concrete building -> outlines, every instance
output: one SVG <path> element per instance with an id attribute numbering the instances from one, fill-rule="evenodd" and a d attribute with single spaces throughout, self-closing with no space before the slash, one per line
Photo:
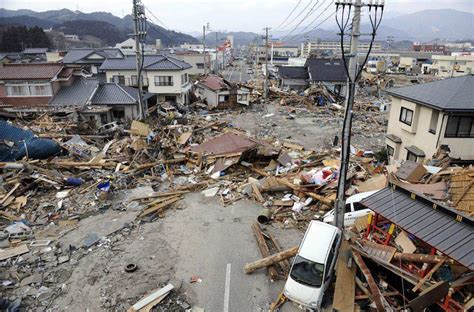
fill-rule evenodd
<path id="1" fill-rule="evenodd" d="M 474 63 L 474 55 L 433 55 L 432 58 L 433 62 L 432 66 L 432 70 L 435 75 L 442 77 L 456 77 L 473 73 Z"/>
<path id="2" fill-rule="evenodd" d="M 193 51 L 178 51 L 180 52 L 175 52 L 172 56 L 179 60 L 188 63 L 193 67 L 189 70 L 189 74 L 194 75 L 203 75 L 205 72 L 204 68 L 204 64 L 207 64 L 207 74 L 212 70 L 211 61 L 211 55 L 207 53 L 205 54 Z"/>
<path id="3" fill-rule="evenodd" d="M 334 54 L 341 54 L 341 48 L 340 41 L 320 41 L 312 42 L 308 41 L 301 44 L 301 57 L 307 57 L 318 52 L 331 52 Z M 358 47 L 359 52 L 364 52 L 368 51 L 370 44 L 369 42 L 359 42 Z M 375 52 L 379 52 L 383 49 L 380 42 L 374 42 L 372 46 L 372 50 L 371 51 Z M 347 51 L 350 49 L 350 42 L 344 42 L 344 50 Z"/>
<path id="4" fill-rule="evenodd" d="M 391 161 L 399 162 L 406 160 L 420 162 L 431 157 L 440 148 L 448 151 L 452 158 L 464 160 L 474 160 L 474 75 L 466 75 L 465 76 L 416 85 L 393 89 L 387 91 L 392 97 L 391 107 L 386 139 L 387 149 Z"/>
<path id="5" fill-rule="evenodd" d="M 288 65 L 289 59 L 292 58 L 298 57 L 299 53 L 299 49 L 298 46 L 289 46 L 273 44 L 269 44 L 268 49 L 268 60 L 270 64 L 279 65 Z M 258 61 L 264 64 L 266 55 L 265 52 L 265 47 L 266 46 L 262 45 L 257 47 L 259 48 L 254 47 L 252 53 L 255 55 L 258 51 Z"/>
<path id="6" fill-rule="evenodd" d="M 195 44 L 185 43 L 179 46 L 181 50 L 196 51 L 200 52 L 203 51 L 204 47 L 204 45 L 202 44 Z"/>
<path id="7" fill-rule="evenodd" d="M 216 75 L 208 75 L 201 81 L 196 84 L 196 89 L 198 97 L 205 101 L 207 104 L 209 109 L 234 107 L 239 104 L 249 106 L 249 99 L 250 89 L 233 84 L 226 80 Z"/>
<path id="8" fill-rule="evenodd" d="M 157 95 L 158 102 L 168 101 L 183 104 L 189 104 L 189 92 L 191 88 L 191 84 L 189 80 L 189 76 L 192 66 L 189 64 L 167 55 L 144 55 L 143 77 L 142 75 L 144 90 Z M 107 58 L 99 69 L 106 74 L 107 82 L 114 82 L 122 85 L 131 86 L 138 86 L 138 81 L 136 71 L 136 58 L 133 56 L 126 56 L 123 58 Z"/>

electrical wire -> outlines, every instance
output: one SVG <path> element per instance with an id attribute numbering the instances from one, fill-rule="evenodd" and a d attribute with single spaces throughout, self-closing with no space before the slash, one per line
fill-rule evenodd
<path id="1" fill-rule="evenodd" d="M 298 0 L 298 3 L 296 5 L 286 18 L 276 27 L 274 28 L 276 29 L 280 29 L 280 28 L 291 16 L 296 10 L 299 6 L 301 4 L 302 0 Z"/>
<path id="2" fill-rule="evenodd" d="M 310 0 L 310 1 L 292 20 L 284 26 L 282 27 L 281 28 L 284 32 L 286 30 L 283 30 L 285 27 L 289 27 L 292 23 L 300 17 L 303 13 L 304 12 L 309 8 L 313 1 L 314 0 Z"/>
<path id="3" fill-rule="evenodd" d="M 284 39 L 289 37 L 306 19 L 313 14 L 314 14 L 316 5 L 319 3 L 319 0 L 316 1 L 316 2 L 307 13 L 291 30 L 291 31 L 284 36 L 283 36 L 281 40 L 285 40 Z"/>
<path id="4" fill-rule="evenodd" d="M 151 11 L 146 5 L 145 8 L 152 17 L 167 30 L 169 30 L 169 26 L 168 28 L 152 11 Z"/>
<path id="5" fill-rule="evenodd" d="M 334 12 L 328 16 L 323 20 L 315 26 L 312 26 L 331 6 L 334 2 L 334 0 L 332 0 L 326 8 L 312 21 L 298 34 L 295 35 L 290 38 L 287 42 L 292 42 L 305 36 L 315 30 L 321 25 L 334 15 L 337 12 Z M 311 29 L 305 32 L 305 30 L 309 28 L 309 27 L 313 27 Z M 324 4 L 325 0 L 321 3 Z"/>

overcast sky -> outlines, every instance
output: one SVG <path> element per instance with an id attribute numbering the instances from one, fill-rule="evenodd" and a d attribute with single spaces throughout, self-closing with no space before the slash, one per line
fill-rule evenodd
<path id="1" fill-rule="evenodd" d="M 299 0 L 142 0 L 149 10 L 171 29 L 191 33 L 202 31 L 202 25 L 209 22 L 211 30 L 244 31 L 262 32 L 262 28 L 266 26 L 276 28 L 287 16 Z M 39 11 L 67 8 L 73 10 L 78 9 L 83 12 L 105 11 L 121 17 L 130 13 L 132 0 L 0 0 L 1 8 L 12 9 L 28 9 Z M 444 9 L 449 8 L 474 13 L 474 0 L 385 0 L 387 17 L 429 9 Z M 308 20 L 312 19 L 329 4 L 330 0 L 319 0 L 319 4 L 315 8 L 321 7 Z M 295 12 L 301 11 L 312 0 L 301 0 L 301 4 Z M 335 6 L 331 5 L 328 11 L 323 14 L 321 20 L 327 15 L 334 11 Z M 334 25 L 334 19 L 329 17 L 328 22 Z M 313 0 L 309 7 L 315 4 L 317 0 Z M 300 17 L 293 24 L 299 23 Z M 153 22 L 153 17 L 147 14 Z"/>

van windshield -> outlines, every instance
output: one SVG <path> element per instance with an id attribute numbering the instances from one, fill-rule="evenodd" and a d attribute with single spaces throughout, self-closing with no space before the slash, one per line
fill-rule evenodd
<path id="1" fill-rule="evenodd" d="M 313 262 L 304 258 L 298 255 L 295 260 L 294 264 L 290 273 L 291 278 L 300 283 L 309 286 L 315 287 L 319 287 L 322 285 L 324 269 L 324 264 Z"/>

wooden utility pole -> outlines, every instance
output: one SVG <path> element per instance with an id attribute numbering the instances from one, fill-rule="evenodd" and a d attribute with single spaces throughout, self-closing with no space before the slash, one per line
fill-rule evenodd
<path id="1" fill-rule="evenodd" d="M 142 69 L 142 65 L 143 54 L 142 45 L 144 44 L 146 36 L 146 25 L 145 12 L 144 7 L 140 0 L 133 0 L 133 9 L 134 31 L 134 35 L 136 55 L 136 70 L 138 89 L 139 120 L 146 117 L 146 111 L 143 106 L 143 88 Z"/>
<path id="2" fill-rule="evenodd" d="M 264 99 L 265 103 L 267 102 L 268 94 L 268 31 L 270 30 L 269 26 L 264 28 L 265 32 L 265 71 L 264 90 Z"/>
<path id="3" fill-rule="evenodd" d="M 203 61 L 204 67 L 204 75 L 208 74 L 207 73 L 207 69 L 206 54 L 206 25 L 203 25 L 203 53 L 204 63 Z"/>
<path id="4" fill-rule="evenodd" d="M 297 254 L 299 248 L 300 247 L 296 246 L 287 250 L 274 254 L 270 256 L 245 265 L 244 268 L 244 272 L 248 274 L 262 268 L 267 267 L 284 260 L 293 257 Z"/>

